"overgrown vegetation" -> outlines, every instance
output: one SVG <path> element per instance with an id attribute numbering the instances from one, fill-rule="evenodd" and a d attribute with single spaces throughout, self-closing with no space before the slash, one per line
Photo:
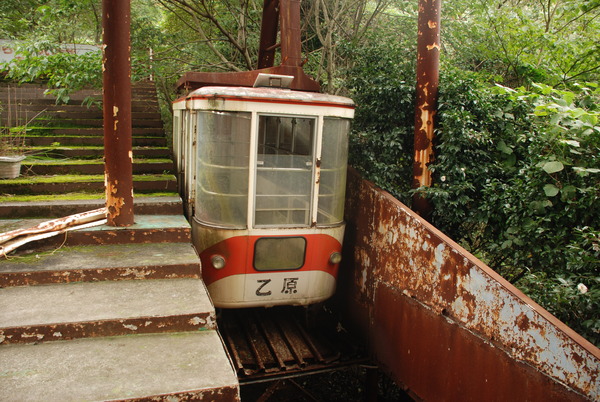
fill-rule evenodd
<path id="1" fill-rule="evenodd" d="M 541 83 L 514 89 L 484 81 L 479 74 L 445 66 L 442 71 L 435 162 L 429 166 L 434 175 L 435 186 L 422 190 L 434 204 L 433 223 L 562 320 L 596 344 L 600 344 L 600 274 L 600 241 L 598 223 L 600 219 L 600 92 L 595 84 L 573 85 L 572 90 L 557 89 Z M 408 63 L 395 63 L 402 48 L 383 43 L 348 50 L 357 62 L 348 74 L 347 85 L 358 105 L 355 128 L 351 143 L 351 161 L 373 181 L 405 202 L 410 203 L 411 190 L 412 144 L 414 121 L 414 67 Z"/>
<path id="2" fill-rule="evenodd" d="M 599 107 L 600 49 L 596 35 L 600 30 L 600 0 L 530 0 L 474 1 L 458 0 L 442 5 L 442 71 L 435 161 L 431 166 L 436 184 L 425 192 L 434 204 L 433 222 L 440 228 L 577 331 L 600 346 L 600 219 L 600 140 Z M 414 118 L 417 0 L 340 1 L 304 0 L 302 4 L 305 69 L 320 81 L 327 92 L 351 95 L 358 106 L 351 143 L 351 162 L 370 178 L 408 204 L 411 198 L 412 146 Z M 153 75 L 165 106 L 163 115 L 168 119 L 174 84 L 184 71 L 226 71 L 255 68 L 262 1 L 210 0 L 142 0 L 132 3 L 132 52 L 133 78 L 140 79 Z M 21 51 L 23 60 L 10 69 L 10 78 L 20 81 L 47 80 L 50 89 L 62 102 L 68 98 L 69 88 L 100 84 L 100 53 L 74 57 L 64 53 L 40 57 L 44 46 L 72 43 L 100 44 L 100 1 L 44 0 L 6 0 L 0 3 L 0 37 L 26 41 Z"/>

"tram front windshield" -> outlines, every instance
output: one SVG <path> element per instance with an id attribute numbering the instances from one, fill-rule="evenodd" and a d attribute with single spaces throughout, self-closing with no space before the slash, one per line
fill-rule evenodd
<path id="1" fill-rule="evenodd" d="M 231 112 L 199 111 L 197 123 L 197 181 L 195 211 L 196 218 L 201 222 L 220 226 L 242 228 L 250 224 L 255 227 L 301 227 L 310 225 L 313 208 L 317 208 L 317 224 L 331 225 L 342 222 L 345 190 L 349 119 L 323 118 L 323 129 L 318 200 L 317 205 L 313 205 L 316 176 L 316 147 L 318 119 L 314 117 L 274 115 L 257 115 L 258 122 L 252 123 L 252 113 Z M 257 124 L 257 130 L 255 166 L 250 166 L 250 139 L 252 124 Z M 253 201 L 253 215 L 248 220 L 249 200 Z M 249 188 L 250 175 L 254 175 L 255 188 Z"/>

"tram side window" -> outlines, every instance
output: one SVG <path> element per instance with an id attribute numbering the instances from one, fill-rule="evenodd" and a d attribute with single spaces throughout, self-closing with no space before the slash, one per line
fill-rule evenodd
<path id="1" fill-rule="evenodd" d="M 310 206 L 312 186 L 314 141 L 315 135 L 316 119 L 292 116 L 282 116 L 260 115 L 259 119 L 255 210 L 254 225 L 259 226 L 302 226 L 310 224 Z"/>
<path id="2" fill-rule="evenodd" d="M 345 197 L 348 153 L 348 136 L 350 128 L 350 120 L 338 118 L 324 118 L 323 139 L 321 157 L 321 165 L 317 222 L 319 224 L 333 224 L 342 222 L 343 218 Z"/>
<path id="3" fill-rule="evenodd" d="M 181 112 L 176 110 L 173 114 L 173 152 L 176 158 L 177 170 L 179 173 L 181 170 L 180 163 L 181 165 L 180 156 L 180 144 L 181 140 L 180 138 L 181 134 L 181 130 L 180 119 Z"/>
<path id="4" fill-rule="evenodd" d="M 220 112 L 205 111 L 198 112 L 197 155 L 197 181 L 195 214 L 197 219 L 203 222 L 224 226 L 239 227 L 245 227 L 247 222 L 248 181 L 251 119 L 251 113 Z"/>

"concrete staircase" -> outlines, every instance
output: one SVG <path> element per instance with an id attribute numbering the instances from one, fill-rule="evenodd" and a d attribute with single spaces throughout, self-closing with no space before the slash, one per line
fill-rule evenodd
<path id="1" fill-rule="evenodd" d="M 27 156 L 21 167 L 21 178 L 0 180 L 0 217 L 10 216 L 10 210 L 6 211 L 1 207 L 10 203 L 11 207 L 18 205 L 27 206 L 31 201 L 104 199 L 103 132 L 103 117 L 101 105 L 101 92 L 97 90 L 86 90 L 73 93 L 68 104 L 56 105 L 54 98 L 43 95 L 44 88 L 36 85 L 24 85 L 17 88 L 0 84 L 0 125 L 6 125 L 11 122 L 12 126 L 23 125 L 28 122 L 24 150 Z M 132 115 L 134 192 L 137 198 L 168 195 L 176 196 L 177 186 L 173 173 L 173 163 L 164 132 L 155 89 L 152 82 L 141 82 L 132 87 Z M 92 99 L 91 103 L 81 104 L 87 99 Z"/>
<path id="2" fill-rule="evenodd" d="M 0 261 L 0 400 L 39 401 L 106 400 L 239 400 L 238 381 L 216 328 L 215 312 L 200 276 L 200 261 L 191 244 L 190 226 L 182 214 L 181 198 L 169 191 L 176 179 L 168 177 L 156 187 L 136 188 L 135 225 L 118 229 L 104 225 L 73 231 L 28 244 Z M 0 180 L 0 193 L 4 193 L 0 208 L 0 233 L 37 224 L 46 220 L 103 206 L 103 181 L 96 181 L 97 168 L 101 133 L 97 129 L 78 127 L 74 138 L 94 138 L 94 144 L 80 147 L 63 144 L 45 147 L 44 157 L 29 160 L 19 181 Z M 97 125 L 102 112 L 80 110 L 80 116 L 65 110 L 53 111 L 76 125 Z M 160 146 L 137 147 L 133 152 L 148 158 L 146 152 L 166 152 L 164 137 L 154 128 L 156 136 L 139 137 L 155 139 Z M 70 129 L 46 128 L 54 134 L 38 136 L 47 142 L 69 137 Z M 69 180 L 63 178 L 65 170 L 71 168 Z M 159 173 L 140 173 L 141 176 L 156 177 Z M 52 159 L 58 154 L 65 156 L 55 163 Z M 140 165 L 152 165 L 152 161 L 144 159 Z M 32 139 L 31 147 L 44 146 Z M 137 125 L 151 124 L 149 117 Z M 138 197 L 139 191 L 148 191 L 147 196 Z"/>

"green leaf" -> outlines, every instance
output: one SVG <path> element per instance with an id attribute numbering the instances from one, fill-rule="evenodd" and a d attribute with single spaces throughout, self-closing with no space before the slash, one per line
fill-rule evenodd
<path id="1" fill-rule="evenodd" d="M 560 142 L 574 147 L 580 147 L 580 143 L 579 141 L 571 140 L 560 140 Z"/>
<path id="2" fill-rule="evenodd" d="M 564 187 L 561 190 L 561 200 L 564 202 L 575 197 L 577 190 L 576 186 L 569 185 Z"/>
<path id="3" fill-rule="evenodd" d="M 497 149 L 503 153 L 507 154 L 509 155 L 513 153 L 513 149 L 507 145 L 504 141 L 500 140 L 497 146 Z"/>
<path id="4" fill-rule="evenodd" d="M 546 184 L 543 189 L 547 197 L 552 197 L 556 196 L 559 192 L 560 191 L 558 187 L 557 187 L 553 184 Z"/>
<path id="5" fill-rule="evenodd" d="M 542 168 L 545 172 L 550 174 L 562 171 L 564 169 L 564 165 L 561 162 L 557 161 L 551 161 L 545 163 Z"/>

